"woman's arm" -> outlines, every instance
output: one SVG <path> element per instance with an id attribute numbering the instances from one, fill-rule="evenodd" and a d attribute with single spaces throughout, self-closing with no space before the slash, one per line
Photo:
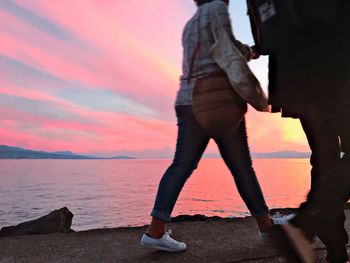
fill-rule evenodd
<path id="1" fill-rule="evenodd" d="M 249 46 L 242 43 L 238 40 L 235 37 L 233 33 L 231 21 L 230 16 L 228 11 L 228 7 L 226 3 L 222 1 L 218 1 L 215 5 L 212 11 L 214 16 L 220 17 L 221 23 L 214 26 L 216 27 L 221 27 L 225 30 L 240 52 L 245 58 L 248 62 L 252 57 L 252 51 L 250 47 Z M 215 29 L 220 30 L 220 28 Z"/>

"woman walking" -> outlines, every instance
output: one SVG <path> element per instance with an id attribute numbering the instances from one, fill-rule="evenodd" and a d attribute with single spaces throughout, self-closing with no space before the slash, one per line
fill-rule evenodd
<path id="1" fill-rule="evenodd" d="M 146 247 L 172 252 L 179 252 L 186 249 L 186 244 L 177 241 L 170 237 L 170 231 L 166 232 L 166 223 L 171 220 L 171 214 L 177 199 L 186 181 L 197 166 L 208 144 L 210 139 L 214 139 L 220 151 L 222 157 L 233 176 L 239 192 L 250 212 L 256 220 L 260 233 L 268 233 L 272 228 L 272 221 L 268 213 L 268 209 L 254 171 L 248 147 L 245 121 L 243 116 L 246 111 L 246 100 L 259 111 L 267 111 L 267 101 L 258 83 L 250 83 L 256 80 L 246 64 L 246 61 L 257 57 L 252 49 L 236 40 L 233 35 L 228 10 L 229 0 L 195 0 L 198 7 L 197 11 L 187 24 L 183 33 L 183 46 L 184 50 L 183 65 L 183 74 L 181 78 L 181 84 L 176 101 L 175 106 L 178 123 L 178 136 L 174 160 L 161 179 L 154 207 L 151 213 L 152 221 L 147 231 L 141 239 L 141 244 Z M 245 89 L 244 83 L 254 87 L 250 90 Z M 224 42 L 229 40 L 229 44 Z"/>

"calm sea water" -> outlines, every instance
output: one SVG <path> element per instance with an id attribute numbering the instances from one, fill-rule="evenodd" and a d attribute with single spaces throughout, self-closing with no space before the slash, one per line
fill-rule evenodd
<path id="1" fill-rule="evenodd" d="M 42 216 L 55 209 L 67 206 L 74 214 L 72 229 L 79 230 L 108 227 L 137 226 L 149 223 L 149 214 L 153 204 L 159 180 L 171 161 L 167 160 L 0 160 L 0 227 L 15 224 Z M 198 168 L 187 182 L 176 205 L 173 216 L 181 214 L 202 214 L 210 216 L 233 217 L 247 216 L 249 214 L 237 191 L 232 176 L 221 159 L 203 159 L 200 163 Z M 254 166 L 267 202 L 270 208 L 283 207 L 296 207 L 304 200 L 310 185 L 310 167 L 307 159 L 255 159 Z"/>

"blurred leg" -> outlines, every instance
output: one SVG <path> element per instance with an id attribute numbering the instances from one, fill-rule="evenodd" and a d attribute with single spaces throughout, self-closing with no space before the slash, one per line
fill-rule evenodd
<path id="1" fill-rule="evenodd" d="M 336 126 L 333 121 L 313 113 L 312 115 L 301 118 L 301 122 L 304 130 L 307 136 L 312 153 L 311 161 L 312 167 L 312 186 L 306 202 L 301 205 L 299 213 L 293 221 L 294 224 L 310 234 L 317 234 L 327 247 L 328 255 L 328 259 L 332 262 L 341 262 L 342 259 L 344 263 L 347 258 L 345 245 L 348 241 L 347 234 L 344 228 L 344 211 L 343 206 L 346 201 L 346 196 L 350 188 L 348 181 L 344 176 L 344 165 L 347 166 L 347 158 L 342 160 L 339 159 L 340 150 L 338 134 L 335 128 Z"/>

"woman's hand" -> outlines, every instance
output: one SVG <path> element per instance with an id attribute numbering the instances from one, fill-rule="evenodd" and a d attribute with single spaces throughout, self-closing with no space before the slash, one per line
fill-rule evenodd
<path id="1" fill-rule="evenodd" d="M 261 55 L 257 52 L 256 47 L 257 46 L 252 46 L 251 48 L 250 46 L 251 53 L 250 51 L 251 55 L 250 53 L 251 59 L 258 59 L 260 56 Z"/>
<path id="2" fill-rule="evenodd" d="M 268 105 L 264 110 L 263 112 L 273 113 L 272 112 L 271 105 Z"/>

